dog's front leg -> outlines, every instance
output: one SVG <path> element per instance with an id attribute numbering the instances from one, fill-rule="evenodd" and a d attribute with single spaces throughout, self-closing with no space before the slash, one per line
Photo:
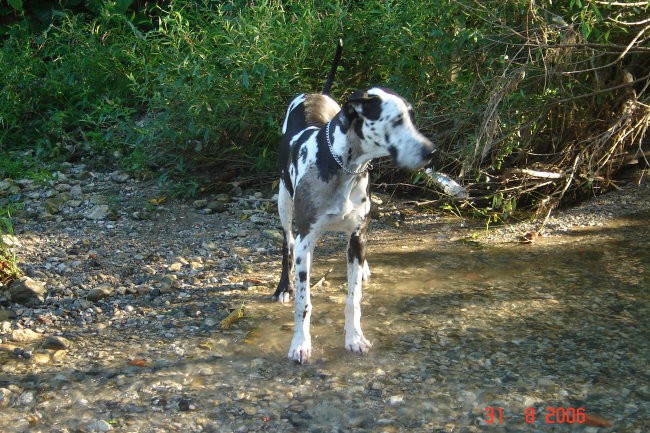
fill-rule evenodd
<path id="1" fill-rule="evenodd" d="M 365 232 L 357 232 L 352 234 L 348 246 L 348 292 L 345 309 L 345 346 L 348 351 L 365 354 L 369 351 L 371 344 L 364 336 L 361 327 L 361 310 L 360 303 L 362 295 L 362 282 L 367 264 L 365 260 Z"/>
<path id="2" fill-rule="evenodd" d="M 314 243 L 314 236 L 309 234 L 304 238 L 300 235 L 297 237 L 294 250 L 294 266 L 296 278 L 296 289 L 294 305 L 294 322 L 295 324 L 294 333 L 288 355 L 289 359 L 302 364 L 308 361 L 311 354 L 311 348 L 310 325 L 312 306 L 310 299 L 310 272 Z"/>

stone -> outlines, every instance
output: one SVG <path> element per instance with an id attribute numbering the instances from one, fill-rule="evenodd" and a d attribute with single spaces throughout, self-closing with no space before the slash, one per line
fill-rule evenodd
<path id="1" fill-rule="evenodd" d="M 45 298 L 46 291 L 44 283 L 35 280 L 29 277 L 24 276 L 13 282 L 9 286 L 9 296 L 11 301 L 22 305 L 31 306 L 39 304 L 43 302 Z"/>
<path id="2" fill-rule="evenodd" d="M 108 218 L 110 210 L 108 205 L 103 205 L 99 204 L 101 205 L 96 205 L 88 211 L 85 215 L 86 218 L 92 220 L 96 221 L 100 220 L 104 220 Z"/>
<path id="3" fill-rule="evenodd" d="M 128 174 L 120 171 L 115 171 L 110 174 L 111 179 L 117 183 L 125 183 L 130 177 Z"/>
<path id="4" fill-rule="evenodd" d="M 113 294 L 113 290 L 111 286 L 106 284 L 104 284 L 94 288 L 90 290 L 86 296 L 87 301 L 96 302 L 102 299 L 109 297 Z"/>
<path id="5" fill-rule="evenodd" d="M 57 350 L 67 350 L 70 346 L 70 341 L 63 337 L 59 336 L 50 336 L 45 339 L 42 346 L 44 349 Z"/>
<path id="6" fill-rule="evenodd" d="M 207 203 L 206 208 L 210 210 L 211 212 L 216 213 L 221 213 L 227 210 L 224 202 L 216 200 L 215 201 L 211 201 Z"/>
<path id="7" fill-rule="evenodd" d="M 193 203 L 193 207 L 196 209 L 200 209 L 205 208 L 208 202 L 204 199 L 198 199 L 200 200 L 195 200 Z"/>
<path id="8" fill-rule="evenodd" d="M 15 311 L 8 309 L 0 309 L 0 322 L 5 323 L 10 323 L 4 321 L 12 320 L 17 318 L 17 315 Z M 0 328 L 1 333 L 3 328 L 1 325 Z"/>
<path id="9" fill-rule="evenodd" d="M 26 328 L 24 329 L 18 329 L 13 331 L 10 335 L 9 339 L 14 342 L 25 343 L 36 341 L 42 338 L 42 335 L 30 329 Z"/>

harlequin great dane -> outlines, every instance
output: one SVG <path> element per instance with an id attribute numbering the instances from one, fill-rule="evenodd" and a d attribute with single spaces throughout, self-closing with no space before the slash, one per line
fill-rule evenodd
<path id="1" fill-rule="evenodd" d="M 293 292 L 295 274 L 295 328 L 288 356 L 292 360 L 301 364 L 308 361 L 311 353 L 310 320 L 312 305 L 310 298 L 310 271 L 315 243 L 323 230 L 344 232 L 349 235 L 348 252 L 348 291 L 345 309 L 345 346 L 348 351 L 366 354 L 371 345 L 362 332 L 360 302 L 362 294 L 362 280 L 366 280 L 370 273 L 365 257 L 366 232 L 370 219 L 369 171 L 371 159 L 388 156 L 400 167 L 413 170 L 424 166 L 432 157 L 435 149 L 431 141 L 419 132 L 414 123 L 411 105 L 394 91 L 379 87 L 353 93 L 341 107 L 328 95 L 341 53 L 342 46 L 340 42 L 322 94 L 300 94 L 290 102 L 283 124 L 280 151 L 281 176 L 279 186 L 278 209 L 284 235 L 281 277 L 273 298 L 283 303 L 289 302 Z M 294 238 L 292 224 L 294 220 L 298 235 Z"/>

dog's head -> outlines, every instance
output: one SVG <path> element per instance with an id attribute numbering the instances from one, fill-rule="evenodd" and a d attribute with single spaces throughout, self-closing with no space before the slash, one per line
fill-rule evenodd
<path id="1" fill-rule="evenodd" d="M 390 156 L 399 167 L 412 170 L 422 167 L 431 160 L 436 150 L 432 142 L 419 132 L 414 122 L 412 106 L 403 98 L 392 90 L 374 86 L 366 91 L 360 91 L 353 93 L 343 106 L 343 111 L 351 126 L 359 137 L 364 152 L 375 157 Z"/>

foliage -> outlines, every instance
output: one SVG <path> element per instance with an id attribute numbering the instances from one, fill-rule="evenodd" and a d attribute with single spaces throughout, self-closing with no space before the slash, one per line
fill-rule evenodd
<path id="1" fill-rule="evenodd" d="M 201 184 L 226 182 L 236 174 L 252 181 L 266 180 L 275 167 L 276 144 L 285 104 L 296 92 L 320 90 L 339 34 L 345 45 L 342 65 L 333 92 L 340 99 L 356 88 L 377 84 L 393 87 L 414 103 L 421 128 L 435 138 L 444 155 L 444 170 L 458 174 L 472 183 L 474 196 L 505 216 L 520 204 L 545 209 L 554 207 L 562 198 L 606 188 L 621 164 L 623 153 L 639 150 L 647 125 L 649 59 L 647 5 L 593 0 L 550 1 L 444 0 L 409 2 L 386 0 L 320 2 L 291 0 L 91 1 L 26 2 L 14 0 L 0 14 L 14 22 L 1 34 L 0 71 L 0 152 L 27 148 L 38 158 L 87 158 L 102 164 L 114 158 L 127 170 L 178 180 L 183 194 L 198 191 Z M 515 168 L 560 173 L 559 179 L 541 179 L 511 171 Z M 381 163 L 377 176 L 389 182 L 402 177 Z"/>
<path id="2" fill-rule="evenodd" d="M 10 209 L 7 207 L 0 207 L 0 285 L 4 284 L 15 279 L 21 275 L 21 273 L 18 267 L 15 255 L 6 244 L 4 240 L 4 235 L 13 235 L 13 225 L 12 225 Z"/>

